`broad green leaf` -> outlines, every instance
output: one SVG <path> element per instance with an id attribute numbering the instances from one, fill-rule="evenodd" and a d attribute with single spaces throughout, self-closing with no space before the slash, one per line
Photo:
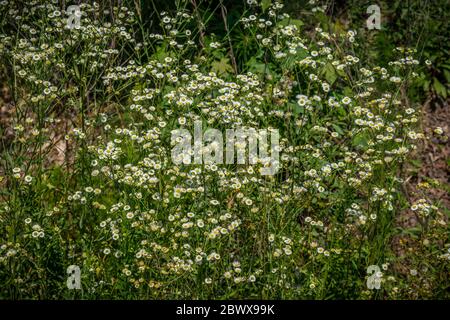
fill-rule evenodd
<path id="1" fill-rule="evenodd" d="M 229 59 L 227 58 L 223 58 L 219 61 L 216 61 L 212 62 L 212 70 L 216 72 L 220 75 L 228 74 L 233 72 L 233 69 L 229 62 Z"/>
<path id="2" fill-rule="evenodd" d="M 443 70 L 445 77 L 447 82 L 450 82 L 450 72 L 447 70 Z"/>
<path id="3" fill-rule="evenodd" d="M 263 12 L 265 12 L 270 6 L 272 1 L 270 0 L 262 0 L 261 3 L 261 7 Z"/>
<path id="4" fill-rule="evenodd" d="M 303 114 L 304 112 L 304 107 L 303 107 L 299 105 L 298 104 L 298 103 L 289 102 L 288 105 L 291 109 L 292 111 L 293 109 L 294 114 Z"/>
<path id="5" fill-rule="evenodd" d="M 354 147 L 364 147 L 368 145 L 368 141 L 369 139 L 366 132 L 362 132 L 353 137 L 352 143 Z"/>
<path id="6" fill-rule="evenodd" d="M 433 86 L 436 91 L 436 93 L 445 98 L 447 97 L 447 91 L 446 87 L 442 84 L 441 84 L 437 78 L 434 78 L 433 81 Z"/>
<path id="7" fill-rule="evenodd" d="M 334 124 L 332 125 L 336 132 L 340 134 L 341 135 L 345 134 L 344 133 L 341 127 L 336 124 Z"/>
<path id="8" fill-rule="evenodd" d="M 351 88 L 347 86 L 347 87 L 344 88 L 343 93 L 347 96 L 352 96 L 353 94 L 353 92 Z"/>
<path id="9" fill-rule="evenodd" d="M 303 21 L 302 21 L 298 19 L 285 18 L 278 22 L 278 25 L 283 26 L 291 25 L 295 25 L 298 29 L 299 28 L 304 25 Z"/>
<path id="10" fill-rule="evenodd" d="M 329 63 L 328 62 L 324 69 L 324 74 L 325 78 L 330 85 L 331 85 L 336 81 L 337 77 L 334 67 Z"/>

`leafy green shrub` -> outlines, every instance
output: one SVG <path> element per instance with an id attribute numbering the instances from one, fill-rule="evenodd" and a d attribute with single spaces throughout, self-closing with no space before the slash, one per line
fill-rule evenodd
<path id="1" fill-rule="evenodd" d="M 58 6 L 47 1 L 34 1 L 29 7 L 4 0 L 0 8 L 2 17 L 1 54 L 12 98 L 14 139 L 2 149 L 1 167 L 0 262 L 1 296 L 16 298 L 266 298 L 414 298 L 416 279 L 395 268 L 402 259 L 391 247 L 394 220 L 400 211 L 410 206 L 400 195 L 401 181 L 396 172 L 424 135 L 416 132 L 417 111 L 401 102 L 399 94 L 419 62 L 408 48 L 394 49 L 399 58 L 384 66 L 368 64 L 354 54 L 357 33 L 350 30 L 333 34 L 316 27 L 305 33 L 301 22 L 282 12 L 282 3 L 246 1 L 244 13 L 234 25 L 224 18 L 225 32 L 209 33 L 200 8 L 182 3 L 172 12 L 158 12 L 160 26 L 149 33 L 133 8 L 82 4 L 81 28 L 65 29 L 66 14 Z M 263 164 L 175 164 L 171 158 L 171 130 L 184 128 L 192 132 L 195 120 L 203 120 L 203 126 L 223 130 L 241 127 L 280 130 L 280 171 L 271 177 L 259 174 Z M 419 297 L 439 297 L 441 285 L 449 282 L 446 224 L 439 209 L 423 199 L 411 208 L 424 222 L 419 234 L 430 239 L 423 254 L 432 273 Z M 80 265 L 83 291 L 66 289 L 67 266 Z M 366 269 L 372 264 L 380 267 L 381 290 L 368 290 Z M 63 148 L 63 157 L 53 157 L 54 148 Z"/>

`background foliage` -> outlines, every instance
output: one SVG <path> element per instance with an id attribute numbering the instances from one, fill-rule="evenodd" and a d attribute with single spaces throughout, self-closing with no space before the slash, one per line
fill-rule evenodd
<path id="1" fill-rule="evenodd" d="M 259 6 L 236 0 L 150 0 L 100 1 L 97 8 L 87 6 L 84 23 L 90 27 L 84 32 L 65 32 L 47 5 L 65 9 L 67 1 L 1 1 L 0 39 L 2 96 L 0 130 L 0 297 L 49 299 L 88 298 L 197 298 L 386 299 L 449 298 L 448 204 L 442 200 L 428 200 L 427 191 L 440 183 L 419 176 L 420 161 L 407 159 L 422 141 L 435 141 L 438 148 L 444 149 L 448 139 L 442 127 L 427 132 L 420 127 L 421 104 L 446 109 L 449 90 L 449 1 L 380 1 L 383 29 L 368 31 L 365 22 L 370 1 L 285 1 L 283 11 L 291 16 L 270 16 L 277 5 L 276 1 L 262 0 Z M 252 126 L 280 128 L 287 153 L 285 169 L 272 179 L 256 179 L 253 170 L 241 170 L 233 166 L 217 169 L 201 167 L 200 173 L 179 169 L 164 161 L 170 141 L 170 129 L 185 121 L 188 128 L 195 117 L 203 117 L 221 129 L 238 120 Z M 73 263 L 83 268 L 83 291 L 66 289 L 66 268 Z M 368 265 L 378 265 L 382 271 L 382 290 L 369 290 L 366 285 Z M 241 21 L 254 11 L 272 23 L 270 29 Z M 415 189 L 411 195 L 405 186 L 409 171 L 415 171 Z M 201 113 L 200 103 L 215 105 L 225 112 Z M 378 132 L 367 124 L 374 118 L 385 125 L 387 131 Z M 272 37 L 282 48 L 261 43 L 264 37 Z M 327 62 L 322 46 L 328 48 L 336 65 Z M 406 62 L 413 55 L 420 64 L 410 69 Z M 349 61 L 348 73 L 337 67 L 339 61 Z M 359 63 L 374 68 L 363 72 L 352 65 Z M 375 99 L 365 99 L 366 90 L 370 86 Z M 202 191 L 197 194 L 185 191 L 193 186 Z M 172 35 L 166 25 L 181 31 Z M 193 81 L 195 88 L 187 88 L 188 81 Z M 289 45 L 296 48 L 289 56 Z"/>

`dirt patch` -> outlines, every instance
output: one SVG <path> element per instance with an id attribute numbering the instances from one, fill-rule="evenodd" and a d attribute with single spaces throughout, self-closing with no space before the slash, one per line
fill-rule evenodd
<path id="1" fill-rule="evenodd" d="M 424 196 L 431 201 L 441 209 L 446 210 L 450 210 L 450 169 L 449 165 L 450 145 L 450 99 L 445 104 L 441 106 L 433 104 L 427 103 L 422 107 L 422 117 L 421 121 L 422 129 L 427 138 L 422 140 L 417 149 L 411 156 L 411 162 L 406 169 L 406 180 L 405 191 L 411 203 Z M 436 128 L 441 128 L 444 132 L 440 134 L 435 132 Z"/>

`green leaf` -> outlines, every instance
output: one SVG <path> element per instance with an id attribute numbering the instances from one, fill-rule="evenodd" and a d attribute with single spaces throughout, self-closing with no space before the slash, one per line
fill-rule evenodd
<path id="1" fill-rule="evenodd" d="M 216 61 L 212 62 L 212 70 L 216 72 L 217 74 L 221 75 L 228 74 L 233 72 L 233 69 L 229 62 L 229 59 L 227 58 L 223 58 L 219 61 Z"/>
<path id="2" fill-rule="evenodd" d="M 423 167 L 421 166 L 423 165 L 421 160 L 416 159 L 412 159 L 411 161 L 410 159 L 410 163 L 416 167 L 419 168 Z"/>
<path id="3" fill-rule="evenodd" d="M 441 84 L 437 78 L 434 78 L 433 81 L 433 86 L 436 91 L 436 93 L 445 98 L 447 98 L 447 91 L 446 87 L 442 84 Z"/>
<path id="4" fill-rule="evenodd" d="M 355 135 L 352 141 L 353 146 L 358 147 L 367 147 L 369 138 L 366 132 L 362 132 L 356 135 Z"/>
<path id="5" fill-rule="evenodd" d="M 298 103 L 289 102 L 288 105 L 289 106 L 292 111 L 293 109 L 294 114 L 303 114 L 304 112 L 304 107 L 303 107 L 299 105 L 298 104 Z"/>
<path id="6" fill-rule="evenodd" d="M 330 85 L 331 85 L 336 81 L 337 77 L 336 72 L 333 66 L 329 63 L 328 62 L 324 69 L 324 74 L 325 78 Z"/>
<path id="7" fill-rule="evenodd" d="M 161 45 L 157 50 L 152 56 L 155 59 L 159 61 L 161 61 L 165 58 L 169 56 L 168 52 L 166 51 L 166 47 L 165 45 Z"/>
<path id="8" fill-rule="evenodd" d="M 353 92 L 351 88 L 347 86 L 346 86 L 343 91 L 343 93 L 347 96 L 352 96 L 353 94 Z"/>
<path id="9" fill-rule="evenodd" d="M 298 19 L 290 19 L 290 24 L 292 24 L 298 27 L 299 28 L 305 24 L 300 20 Z"/>
<path id="10" fill-rule="evenodd" d="M 298 19 L 285 18 L 278 22 L 279 27 L 280 26 L 294 25 L 298 28 L 299 28 L 304 25 L 303 21 L 302 21 Z"/>
<path id="11" fill-rule="evenodd" d="M 50 183 L 46 183 L 48 184 L 46 185 L 48 189 L 50 189 L 51 190 L 57 188 L 55 186 Z"/>
<path id="12" fill-rule="evenodd" d="M 341 127 L 336 124 L 334 124 L 332 125 L 335 130 L 338 134 L 343 135 L 344 133 Z"/>
<path id="13" fill-rule="evenodd" d="M 271 2 L 273 1 L 270 0 L 262 0 L 261 3 L 261 7 L 263 12 L 264 12 L 271 6 Z"/>
<path id="14" fill-rule="evenodd" d="M 260 62 L 254 57 L 252 57 L 246 64 L 251 72 L 258 73 L 264 73 L 265 68 L 265 64 L 261 62 Z"/>
<path id="15" fill-rule="evenodd" d="M 443 70 L 445 77 L 447 82 L 450 82 L 450 72 L 447 70 Z"/>

